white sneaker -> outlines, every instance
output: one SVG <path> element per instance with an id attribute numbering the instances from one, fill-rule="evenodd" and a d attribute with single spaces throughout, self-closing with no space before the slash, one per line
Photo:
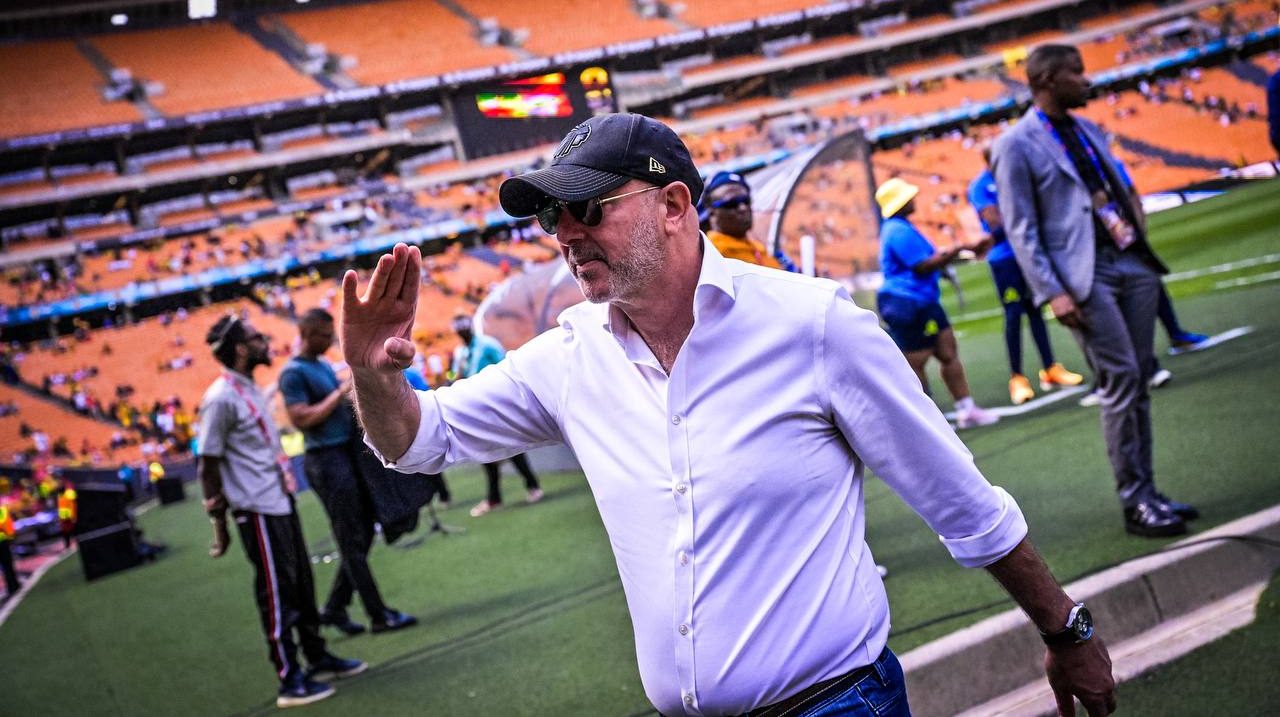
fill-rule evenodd
<path id="1" fill-rule="evenodd" d="M 1101 391 L 1096 389 L 1087 394 L 1079 400 L 1079 405 L 1083 407 L 1092 407 L 1100 405 L 1101 399 Z"/>
<path id="2" fill-rule="evenodd" d="M 544 496 L 543 491 L 539 488 L 535 488 L 528 491 L 526 497 L 526 502 L 531 504 L 536 503 L 542 500 Z"/>
<path id="3" fill-rule="evenodd" d="M 1149 388 L 1156 389 L 1163 387 L 1165 385 L 1172 379 L 1173 375 L 1168 369 L 1161 368 L 1149 379 Z"/>
<path id="4" fill-rule="evenodd" d="M 975 427 L 990 425 L 999 422 L 1000 418 L 997 414 L 974 405 L 973 407 L 965 411 L 958 411 L 956 415 L 956 425 L 957 429 L 965 429 Z"/>

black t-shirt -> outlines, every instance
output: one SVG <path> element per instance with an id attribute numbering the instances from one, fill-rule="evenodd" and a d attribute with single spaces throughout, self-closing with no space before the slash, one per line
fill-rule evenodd
<path id="1" fill-rule="evenodd" d="M 1076 120 L 1068 114 L 1058 118 L 1048 119 L 1066 147 L 1068 156 L 1092 195 L 1101 190 L 1117 208 L 1126 221 L 1136 228 L 1139 224 L 1130 203 L 1128 188 L 1114 186 L 1120 180 L 1112 173 L 1101 171 L 1090 157 L 1084 143 L 1088 141 L 1079 130 Z M 1093 221 L 1095 229 L 1095 242 L 1100 247 L 1117 248 L 1106 225 L 1101 220 L 1097 212 L 1093 212 Z M 1139 241 L 1134 245 L 1141 245 L 1143 254 L 1149 252 L 1144 239 L 1139 231 Z M 1108 160 L 1101 149 L 1092 147 L 1100 162 Z"/>

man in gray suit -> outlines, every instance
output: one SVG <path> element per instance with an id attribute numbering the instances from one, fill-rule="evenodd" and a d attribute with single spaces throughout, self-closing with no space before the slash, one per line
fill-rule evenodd
<path id="1" fill-rule="evenodd" d="M 1168 271 L 1149 245 L 1139 196 L 1123 179 L 1099 127 L 1067 111 L 1086 105 L 1090 87 L 1078 49 L 1063 45 L 1042 45 L 1030 54 L 1026 68 L 1034 104 L 1019 122 L 996 141 L 992 157 L 999 205 L 1010 243 L 1038 305 L 1048 303 L 1055 317 L 1072 331 L 1096 372 L 1102 397 L 1102 430 L 1128 532 L 1149 537 L 1176 535 L 1186 531 L 1186 521 L 1199 517 L 1195 507 L 1169 499 L 1158 491 L 1154 481 L 1148 380 L 1154 365 L 1154 327 L 1162 275 Z"/>

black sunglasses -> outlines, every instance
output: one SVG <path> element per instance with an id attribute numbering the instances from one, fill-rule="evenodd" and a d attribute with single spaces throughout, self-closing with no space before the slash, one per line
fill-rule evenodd
<path id="1" fill-rule="evenodd" d="M 550 235 L 556 235 L 562 211 L 566 210 L 578 221 L 586 226 L 594 227 L 599 225 L 603 217 L 602 205 L 628 197 L 663 188 L 658 186 L 651 186 L 646 188 L 606 198 L 594 197 L 586 200 L 570 201 L 548 198 L 548 203 L 538 210 L 535 214 L 543 231 Z"/>
<path id="2" fill-rule="evenodd" d="M 750 195 L 739 195 L 741 196 L 730 197 L 710 202 L 709 208 L 714 209 L 737 209 L 751 206 L 751 199 Z"/>

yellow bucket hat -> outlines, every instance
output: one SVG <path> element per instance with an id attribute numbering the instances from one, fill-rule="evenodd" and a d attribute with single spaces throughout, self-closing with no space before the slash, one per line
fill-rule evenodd
<path id="1" fill-rule="evenodd" d="M 880 207 L 882 217 L 886 219 L 893 216 L 918 194 L 920 188 L 900 178 L 895 177 L 886 181 L 876 190 L 875 198 Z"/>

